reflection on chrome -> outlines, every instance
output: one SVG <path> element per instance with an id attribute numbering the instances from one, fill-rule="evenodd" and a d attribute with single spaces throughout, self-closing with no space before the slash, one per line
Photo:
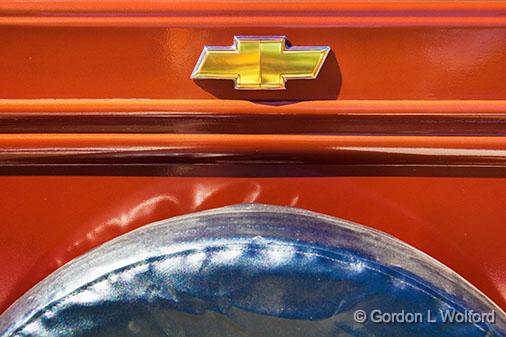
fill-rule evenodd
<path id="1" fill-rule="evenodd" d="M 384 233 L 342 220 L 294 208 L 252 204 L 242 204 L 183 216 L 145 226 L 115 239 L 71 262 L 51 275 L 22 297 L 0 317 L 0 337 L 23 336 L 108 336 L 265 336 L 288 337 L 367 336 L 505 336 L 506 318 L 504 312 L 475 288 L 455 273 L 419 251 Z M 377 324 L 370 319 L 371 312 L 435 312 L 442 309 L 454 311 L 459 318 L 467 312 L 483 313 L 495 312 L 496 321 L 446 323 L 441 320 L 408 324 Z"/>

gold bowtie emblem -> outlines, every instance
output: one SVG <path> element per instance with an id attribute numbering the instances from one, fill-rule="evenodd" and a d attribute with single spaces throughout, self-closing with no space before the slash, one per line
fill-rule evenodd
<path id="1" fill-rule="evenodd" d="M 234 37 L 234 45 L 229 47 L 204 47 L 203 51 L 191 76 L 194 79 L 225 79 L 234 80 L 236 89 L 262 90 L 271 89 L 285 89 L 285 81 L 291 79 L 315 79 L 329 52 L 330 47 L 286 47 L 286 37 L 282 36 L 270 37 L 245 37 Z"/>

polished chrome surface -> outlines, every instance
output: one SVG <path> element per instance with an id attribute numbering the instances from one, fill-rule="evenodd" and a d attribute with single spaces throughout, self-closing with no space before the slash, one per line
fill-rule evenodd
<path id="1" fill-rule="evenodd" d="M 342 220 L 298 209 L 255 204 L 243 204 L 179 217 L 145 226 L 111 241 L 64 266 L 22 297 L 0 317 L 0 336 L 148 336 L 337 336 L 415 336 L 428 335 L 461 336 L 504 336 L 506 316 L 496 305 L 454 272 L 413 248 L 386 234 Z M 497 321 L 493 324 L 379 324 L 357 322 L 353 317 L 354 311 L 374 309 L 384 310 L 439 310 L 495 312 Z"/>

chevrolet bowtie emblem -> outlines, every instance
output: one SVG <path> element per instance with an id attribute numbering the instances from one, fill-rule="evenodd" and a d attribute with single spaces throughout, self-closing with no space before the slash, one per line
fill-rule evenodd
<path id="1" fill-rule="evenodd" d="M 263 37 L 241 36 L 234 38 L 234 45 L 229 47 L 204 47 L 203 51 L 191 76 L 194 79 L 225 79 L 234 80 L 236 89 L 262 90 L 273 89 L 285 89 L 285 80 L 296 79 L 315 79 L 319 72 L 330 50 L 330 47 L 286 47 L 286 36 Z"/>

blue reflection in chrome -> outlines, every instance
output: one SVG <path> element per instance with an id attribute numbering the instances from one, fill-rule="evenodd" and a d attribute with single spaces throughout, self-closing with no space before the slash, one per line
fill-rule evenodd
<path id="1" fill-rule="evenodd" d="M 98 249 L 56 273 L 0 317 L 0 337 L 15 336 L 47 336 L 62 337 L 81 336 L 114 337 L 118 336 L 231 337 L 283 337 L 376 336 L 381 337 L 418 336 L 506 336 L 495 324 L 485 321 L 474 323 L 444 323 L 442 313 L 465 313 L 469 303 L 479 299 L 448 270 L 411 248 L 384 234 L 354 224 L 304 211 L 260 205 L 240 205 L 213 212 L 152 225 L 126 235 Z M 87 279 L 72 291 L 53 291 L 60 281 L 63 289 L 67 279 Z M 127 261 L 119 267 L 108 256 Z M 46 301 L 36 297 L 53 292 Z M 475 305 L 487 309 L 486 301 Z M 416 315 L 417 320 L 409 322 L 410 314 Z M 430 283 L 427 279 L 439 280 L 440 284 Z M 451 294 L 442 289 L 451 285 Z M 394 256 L 408 249 L 402 257 Z M 389 322 L 395 315 L 397 323 Z M 378 246 L 372 247 L 379 240 Z"/>
<path id="2" fill-rule="evenodd" d="M 324 249 L 320 247 L 303 245 L 257 237 L 230 239 L 197 244 L 198 249 L 185 251 L 178 254 L 142 262 L 110 274 L 83 288 L 49 307 L 47 311 L 24 327 L 22 336 L 242 336 L 386 336 L 483 336 L 488 329 L 487 325 L 453 324 L 422 322 L 415 324 L 382 324 L 369 321 L 358 323 L 353 315 L 356 310 L 363 309 L 367 315 L 376 310 L 385 313 L 407 312 L 420 313 L 429 319 L 427 311 L 431 311 L 430 320 L 438 319 L 440 310 L 463 310 L 448 303 L 428 286 L 395 271 L 375 264 L 351 252 Z"/>

